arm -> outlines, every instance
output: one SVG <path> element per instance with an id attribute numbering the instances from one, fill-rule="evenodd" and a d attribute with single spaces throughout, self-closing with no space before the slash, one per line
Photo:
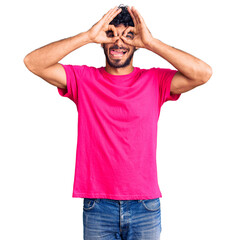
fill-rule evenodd
<path id="1" fill-rule="evenodd" d="M 109 25 L 109 22 L 119 14 L 121 10 L 116 7 L 107 12 L 102 18 L 101 20 L 94 25 L 87 32 L 83 32 L 79 34 L 72 37 L 54 42 L 33 51 L 25 56 L 24 61 L 25 65 L 31 72 L 37 75 L 45 80 L 51 84 L 61 88 L 66 88 L 66 75 L 63 67 L 58 62 L 67 55 L 71 52 L 89 43 L 102 43 L 115 42 L 117 39 L 117 34 L 116 30 L 114 26 Z M 113 30 L 115 37 L 109 39 L 106 34 L 106 30 Z"/>
<path id="2" fill-rule="evenodd" d="M 176 94 L 186 92 L 194 88 L 207 82 L 210 78 L 212 74 L 212 70 L 210 66 L 201 60 L 187 53 L 170 46 L 156 39 L 153 39 L 148 47 L 148 49 L 152 51 L 162 57 L 174 66 L 178 71 L 172 79 L 170 93 Z"/>
<path id="3" fill-rule="evenodd" d="M 129 7 L 128 10 L 134 22 L 135 27 L 128 27 L 124 33 L 124 37 L 123 35 L 122 38 L 127 44 L 135 45 L 134 46 L 148 49 L 148 50 L 152 51 L 160 56 L 165 59 L 175 67 L 178 71 L 173 78 L 171 84 L 171 93 L 176 94 L 185 92 L 205 83 L 209 80 L 212 74 L 212 70 L 210 66 L 201 60 L 183 51 L 179 50 L 164 43 L 157 39 L 153 38 L 144 21 L 142 17 L 136 9 L 132 8 L 132 11 Z M 126 34 L 130 31 L 135 33 L 134 39 L 130 39 L 126 38 Z"/>
<path id="4" fill-rule="evenodd" d="M 66 75 L 64 70 L 62 66 L 58 62 L 64 57 L 71 52 L 80 47 L 90 42 L 86 32 L 78 34 L 78 35 L 65 39 L 54 42 L 35 50 L 24 57 L 24 62 L 26 66 L 31 72 L 45 80 L 51 84 L 61 88 L 66 88 Z"/>

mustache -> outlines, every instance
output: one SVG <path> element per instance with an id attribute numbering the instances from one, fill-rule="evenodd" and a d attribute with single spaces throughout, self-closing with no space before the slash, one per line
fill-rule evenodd
<path id="1" fill-rule="evenodd" d="M 128 51 L 128 49 L 123 47 L 113 46 L 115 47 L 110 48 L 110 50 L 114 50 L 112 49 L 117 50 L 118 49 Z"/>

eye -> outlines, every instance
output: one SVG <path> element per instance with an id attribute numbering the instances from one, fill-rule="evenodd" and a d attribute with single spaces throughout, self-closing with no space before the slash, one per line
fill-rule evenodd
<path id="1" fill-rule="evenodd" d="M 109 37 L 114 37 L 114 35 L 113 31 L 110 30 L 106 32 L 108 38 Z"/>
<path id="2" fill-rule="evenodd" d="M 133 39 L 134 38 L 134 34 L 131 32 L 130 32 L 125 36 L 128 38 Z"/>

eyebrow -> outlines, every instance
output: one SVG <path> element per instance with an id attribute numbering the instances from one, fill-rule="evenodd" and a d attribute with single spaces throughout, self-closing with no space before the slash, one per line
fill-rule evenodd
<path id="1" fill-rule="evenodd" d="M 134 33 L 130 31 L 131 32 L 126 33 L 129 34 L 134 35 Z"/>
<path id="2" fill-rule="evenodd" d="M 113 31 L 111 30 L 109 30 L 105 32 L 108 33 L 106 34 L 113 33 Z M 129 34 L 130 34 L 134 36 L 134 33 L 130 31 L 131 32 L 126 33 Z"/>

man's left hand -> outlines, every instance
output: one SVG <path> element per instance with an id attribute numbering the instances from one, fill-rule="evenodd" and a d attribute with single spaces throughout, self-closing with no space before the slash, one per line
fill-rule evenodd
<path id="1" fill-rule="evenodd" d="M 128 9 L 128 11 L 130 14 L 132 18 L 134 23 L 134 27 L 130 26 L 125 30 L 123 36 L 121 36 L 121 39 L 127 44 L 134 46 L 138 48 L 147 48 L 153 38 L 144 21 L 144 20 L 138 11 L 137 11 L 133 6 L 131 10 L 129 6 Z M 134 34 L 130 34 L 130 32 L 132 33 Z"/>

